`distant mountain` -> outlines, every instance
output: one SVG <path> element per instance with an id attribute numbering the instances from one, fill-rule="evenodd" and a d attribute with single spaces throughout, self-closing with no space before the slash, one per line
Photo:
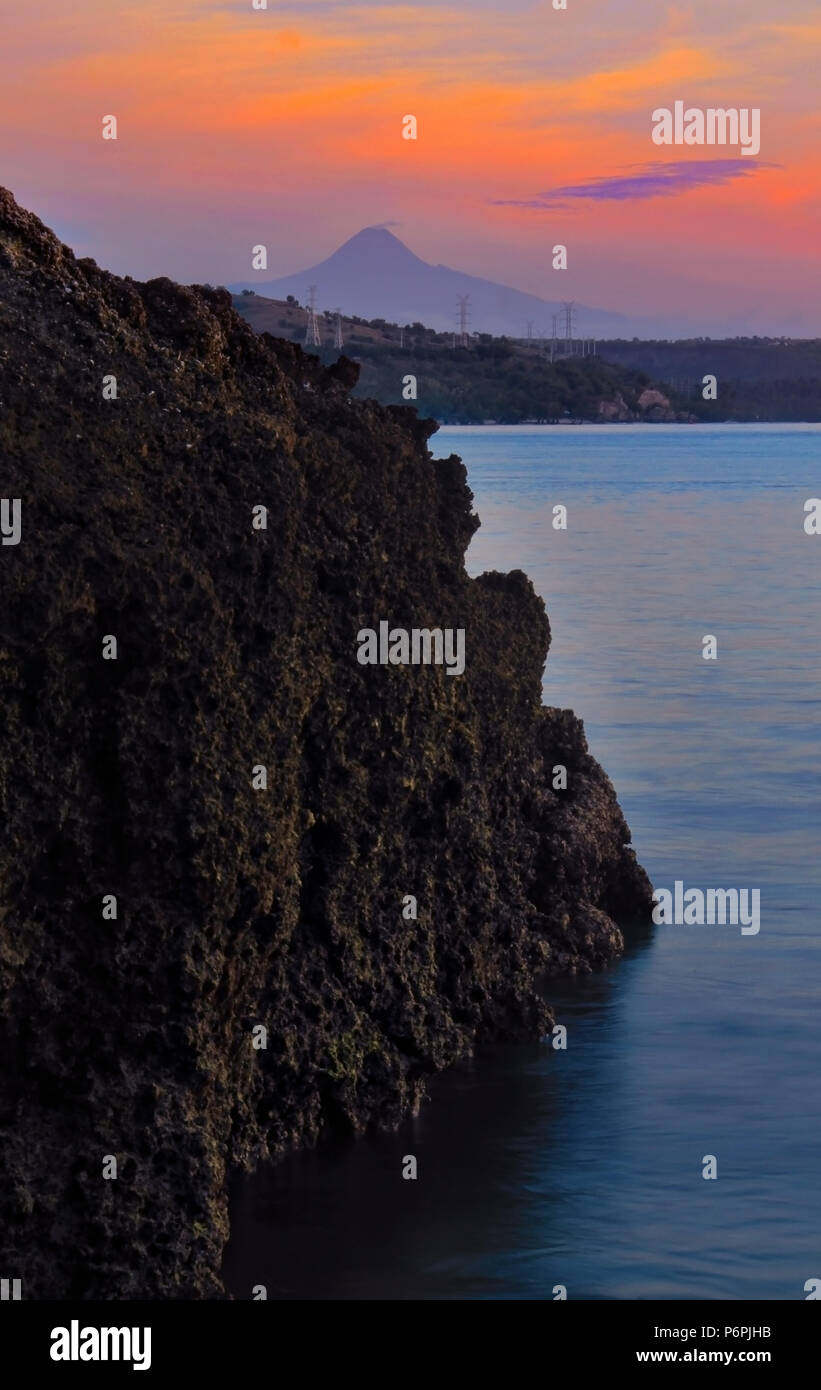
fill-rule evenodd
<path id="1" fill-rule="evenodd" d="M 528 319 L 533 321 L 535 334 L 550 334 L 553 313 L 562 313 L 560 304 L 441 265 L 433 266 L 418 257 L 386 228 L 368 227 L 357 233 L 324 261 L 304 271 L 272 281 L 243 281 L 229 287 L 235 292 L 248 288 L 277 301 L 291 294 L 305 304 L 311 284 L 316 285 L 318 309 L 341 309 L 342 313 L 403 324 L 417 322 L 442 332 L 456 328 L 457 295 L 469 295 L 469 331 L 523 337 Z M 576 304 L 575 337 L 623 337 L 639 330 L 623 315 Z M 564 322 L 563 314 L 559 322 L 560 333 Z"/>

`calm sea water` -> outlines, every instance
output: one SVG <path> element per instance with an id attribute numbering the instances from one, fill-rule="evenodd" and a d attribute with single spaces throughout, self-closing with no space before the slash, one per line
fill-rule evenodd
<path id="1" fill-rule="evenodd" d="M 523 568 L 546 600 L 553 634 L 544 687 L 545 703 L 571 707 L 584 719 L 591 749 L 615 782 L 642 861 L 655 885 L 761 888 L 761 932 L 748 938 L 732 927 L 662 927 L 604 975 L 551 987 L 550 999 L 570 1034 L 566 1053 L 546 1045 L 489 1050 L 435 1082 L 421 1116 L 399 1132 L 299 1156 L 237 1185 L 226 1269 L 228 1288 L 241 1299 L 263 1282 L 270 1298 L 550 1299 L 560 1283 L 572 1299 L 801 1299 L 806 1279 L 821 1276 L 821 1024 L 819 1012 L 821 897 L 821 539 L 803 534 L 803 503 L 821 492 L 821 427 L 614 427 L 443 429 L 433 440 L 437 453 L 463 456 L 482 523 L 468 555 L 469 570 Z M 401 1157 L 412 1152 L 419 1161 L 418 1181 L 401 1180 Z M 702 660 L 703 635 L 718 637 L 718 662 Z M 553 506 L 568 507 L 568 531 L 552 529 Z M 718 1181 L 702 1179 L 702 1158 L 718 1159 Z"/>

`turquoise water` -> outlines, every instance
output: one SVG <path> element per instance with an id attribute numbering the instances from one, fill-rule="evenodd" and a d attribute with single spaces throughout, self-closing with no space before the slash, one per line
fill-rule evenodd
<path id="1" fill-rule="evenodd" d="M 294 1159 L 239 1186 L 225 1275 L 237 1297 L 266 1282 L 269 1298 L 550 1299 L 560 1283 L 571 1299 L 801 1299 L 806 1279 L 821 1278 L 821 1027 L 819 1020 L 821 861 L 821 538 L 804 534 L 804 501 L 821 493 L 821 426 L 632 427 L 444 428 L 431 442 L 438 456 L 462 455 L 482 522 L 468 556 L 469 571 L 522 568 L 545 599 L 553 631 L 543 690 L 546 704 L 572 707 L 584 720 L 591 749 L 614 780 L 640 859 L 656 886 L 760 888 L 761 931 L 745 938 L 737 927 L 663 927 L 602 976 L 551 986 L 550 999 L 569 1033 L 566 1053 L 544 1046 L 494 1049 L 435 1082 L 421 1116 L 400 1131 Z M 400 1180 L 401 1156 L 412 1152 L 419 1162 L 417 1182 Z M 718 661 L 702 660 L 702 637 L 718 638 Z M 568 530 L 551 527 L 556 504 L 568 507 Z M 718 1159 L 717 1181 L 702 1178 L 704 1155 Z"/>

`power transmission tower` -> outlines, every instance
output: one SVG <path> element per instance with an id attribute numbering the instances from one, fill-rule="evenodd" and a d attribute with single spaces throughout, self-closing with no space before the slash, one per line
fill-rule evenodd
<path id="1" fill-rule="evenodd" d="M 334 344 L 335 350 L 340 351 L 343 347 L 343 338 L 341 312 L 338 307 L 335 311 L 335 321 Z"/>
<path id="2" fill-rule="evenodd" d="M 468 305 L 469 299 L 469 295 L 458 295 L 457 298 L 459 317 L 459 346 L 468 347 L 468 337 L 467 328 L 469 312 Z"/>
<path id="3" fill-rule="evenodd" d="M 552 317 L 551 357 L 551 363 L 553 363 L 555 359 L 557 346 L 557 334 L 558 314 L 554 313 Z"/>
<path id="4" fill-rule="evenodd" d="M 309 304 L 307 310 L 308 315 L 306 328 L 305 341 L 306 346 L 320 347 L 321 342 L 316 311 L 316 285 L 309 287 Z"/>
<path id="5" fill-rule="evenodd" d="M 526 334 L 528 342 L 531 342 L 533 337 L 533 331 L 534 321 L 528 320 L 526 323 Z"/>
<path id="6" fill-rule="evenodd" d="M 568 355 L 572 354 L 573 328 L 573 323 L 575 311 L 575 301 L 563 301 L 562 306 L 565 318 L 565 350 Z"/>

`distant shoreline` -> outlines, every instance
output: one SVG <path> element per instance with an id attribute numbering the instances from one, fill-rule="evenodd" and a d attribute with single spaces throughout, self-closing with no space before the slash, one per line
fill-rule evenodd
<path id="1" fill-rule="evenodd" d="M 552 430 L 564 428 L 626 429 L 637 428 L 666 429 L 678 429 L 696 426 L 702 428 L 766 429 L 775 430 L 809 428 L 821 430 L 821 422 L 812 420 L 800 421 L 793 420 L 777 421 L 768 420 L 756 421 L 738 421 L 734 420 L 716 421 L 697 419 L 686 421 L 659 421 L 644 420 L 617 421 L 613 420 L 603 421 L 590 420 L 550 422 L 536 421 L 521 421 L 513 423 L 492 421 L 478 422 L 440 422 L 439 429 L 495 429 L 516 430 L 525 428 Z"/>

